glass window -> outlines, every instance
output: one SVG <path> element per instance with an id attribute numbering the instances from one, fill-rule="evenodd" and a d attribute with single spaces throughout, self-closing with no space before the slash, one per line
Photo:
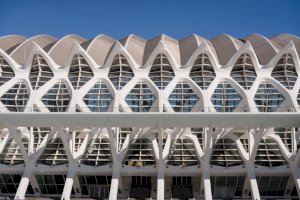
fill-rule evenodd
<path id="1" fill-rule="evenodd" d="M 197 82 L 196 83 L 201 89 L 206 90 L 214 79 L 216 75 L 215 74 L 213 67 L 209 58 L 207 54 L 200 54 L 197 58 L 193 66 L 189 75 L 193 81 Z"/>
<path id="2" fill-rule="evenodd" d="M 298 77 L 298 75 L 296 71 L 295 64 L 293 58 L 294 57 L 290 54 L 284 54 L 277 63 L 274 68 L 271 75 L 272 75 L 272 77 L 278 81 L 288 89 L 292 90 Z"/>
<path id="3" fill-rule="evenodd" d="M 244 53 L 239 57 L 232 70 L 230 76 L 236 81 L 245 89 L 250 89 L 252 85 L 256 78 L 256 74 L 255 69 L 252 62 L 251 58 L 249 54 Z"/>
<path id="4" fill-rule="evenodd" d="M 191 166 L 200 165 L 200 162 L 198 158 L 194 147 L 194 143 L 191 140 L 187 139 L 177 139 L 175 140 L 174 140 L 171 146 L 169 155 L 167 161 L 166 160 L 167 165 L 179 166 L 186 167 Z"/>
<path id="5" fill-rule="evenodd" d="M 112 96 L 105 82 L 97 82 L 88 92 L 84 97 L 83 100 L 91 112 L 107 112 L 109 108 L 112 101 Z"/>
<path id="6" fill-rule="evenodd" d="M 262 82 L 259 86 L 259 87 L 255 95 L 254 100 L 259 111 L 260 112 L 275 112 L 280 105 L 284 100 L 285 99 L 281 93 L 277 91 L 273 85 L 266 82 Z"/>
<path id="7" fill-rule="evenodd" d="M 141 167 L 155 164 L 155 160 L 154 158 L 152 144 L 149 140 L 145 139 L 136 139 L 129 144 L 128 150 L 123 162 L 126 165 L 138 167 Z"/>
<path id="8" fill-rule="evenodd" d="M 50 67 L 46 61 L 41 55 L 37 54 L 36 53 L 33 57 L 32 65 L 31 66 L 31 70 L 29 75 L 29 79 L 33 89 L 36 90 L 40 88 L 42 86 L 54 76 L 52 71 Z"/>
<path id="9" fill-rule="evenodd" d="M 173 78 L 175 75 L 173 71 L 172 67 L 166 55 L 162 54 L 157 55 L 150 70 L 149 76 L 152 81 L 153 81 L 158 88 L 162 90 L 165 89 L 165 88 Z"/>
<path id="10" fill-rule="evenodd" d="M 74 55 L 70 68 L 70 70 L 68 76 L 69 80 L 76 91 L 78 89 L 91 79 L 94 75 L 89 65 L 82 55 L 81 55 L 78 54 Z"/>
<path id="11" fill-rule="evenodd" d="M 187 82 L 179 82 L 174 89 L 171 94 L 168 98 L 168 100 L 175 112 L 191 112 L 193 108 L 196 104 L 198 100 L 198 98 L 197 96 Z"/>
<path id="12" fill-rule="evenodd" d="M 146 82 L 138 82 L 135 86 L 128 94 L 125 99 L 126 102 L 129 106 L 133 112 L 149 112 L 156 98 L 154 94 L 153 94 L 151 90 L 148 86 Z"/>
<path id="13" fill-rule="evenodd" d="M 49 110 L 51 112 L 64 112 L 67 110 L 71 97 L 68 90 L 66 85 L 64 82 L 60 81 L 55 84 L 54 85 L 41 99 L 42 101 L 46 106 Z"/>
<path id="14" fill-rule="evenodd" d="M 24 112 L 25 108 L 29 98 L 29 89 L 28 91 L 27 85 L 25 81 L 19 81 L 0 98 L 1 101 L 8 110 L 12 112 Z"/>
<path id="15" fill-rule="evenodd" d="M 122 54 L 119 54 L 115 56 L 111 67 L 108 75 L 109 79 L 110 79 L 117 90 L 119 90 L 123 88 L 134 76 L 132 69 L 127 60 Z"/>
<path id="16" fill-rule="evenodd" d="M 232 86 L 228 83 L 224 82 L 220 82 L 215 90 L 213 96 L 212 94 L 211 100 L 217 112 L 233 112 L 234 110 L 239 104 L 242 99 L 241 97 Z"/>
<path id="17" fill-rule="evenodd" d="M 229 139 L 220 139 L 215 141 L 212 152 L 210 164 L 219 166 L 228 167 L 240 165 L 243 165 L 243 162 L 240 156 L 237 148 L 235 142 Z"/>

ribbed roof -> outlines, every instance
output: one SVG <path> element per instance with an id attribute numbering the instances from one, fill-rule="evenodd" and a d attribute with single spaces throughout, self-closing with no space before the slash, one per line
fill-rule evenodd
<path id="1" fill-rule="evenodd" d="M 210 40 L 194 34 L 179 40 L 170 37 L 164 34 L 160 35 L 149 40 L 143 38 L 136 35 L 131 34 L 118 41 L 129 53 L 138 65 L 143 65 L 148 61 L 150 56 L 153 54 L 155 49 L 164 50 L 168 51 L 176 63 L 184 66 L 193 54 L 204 41 L 215 55 L 221 65 L 226 65 L 230 58 L 243 46 L 246 41 L 250 42 L 260 63 L 265 65 L 286 45 L 292 41 L 297 49 L 298 54 L 300 54 L 300 38 L 296 36 L 288 34 L 281 34 L 270 39 L 258 34 L 252 34 L 242 39 L 238 39 L 226 34 L 222 34 Z M 103 66 L 116 42 L 116 40 L 106 35 L 101 34 L 94 38 L 88 40 L 76 35 L 68 35 L 60 39 L 47 35 L 39 35 L 26 39 L 25 37 L 17 35 L 11 35 L 0 37 L 0 48 L 11 56 L 18 64 L 22 65 L 26 60 L 32 47 L 32 41 L 45 50 L 54 61 L 59 65 L 63 66 L 75 42 L 81 45 L 91 57 L 99 66 Z"/>
<path id="2" fill-rule="evenodd" d="M 40 46 L 42 48 L 57 40 L 57 39 L 51 36 L 47 35 L 38 35 L 36 36 L 35 36 L 26 40 L 15 48 L 10 54 L 13 59 L 19 64 L 22 65 L 25 63 L 26 59 L 30 52 L 30 49 L 32 45 L 32 42 L 34 42 Z"/>

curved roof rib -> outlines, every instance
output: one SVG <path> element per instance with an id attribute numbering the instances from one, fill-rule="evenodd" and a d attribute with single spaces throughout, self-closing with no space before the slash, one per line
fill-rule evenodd
<path id="1" fill-rule="evenodd" d="M 284 46 L 291 42 L 292 40 L 296 48 L 298 55 L 299 57 L 300 55 L 300 38 L 296 36 L 289 34 L 283 34 L 276 36 L 271 39 L 273 41 L 283 46 Z"/>
<path id="2" fill-rule="evenodd" d="M 7 35 L 9 36 L 0 37 L 0 49 L 1 49 L 7 53 L 8 54 L 9 54 L 17 47 L 27 39 L 23 36 L 17 35 Z"/>
<path id="3" fill-rule="evenodd" d="M 159 43 L 159 42 L 163 42 L 173 56 L 177 63 L 180 64 L 180 53 L 179 42 L 176 40 L 166 35 L 162 34 L 152 39 L 147 41 L 143 60 L 143 64 L 145 64 L 148 60 L 150 56 L 155 48 Z"/>
<path id="4" fill-rule="evenodd" d="M 195 34 L 194 34 L 180 40 L 179 42 L 180 48 L 181 64 L 184 65 L 187 63 L 191 56 L 196 50 L 200 45 L 201 43 L 205 41 L 211 48 L 213 51 L 215 50 L 212 43 L 208 40 L 202 37 Z"/>
<path id="5" fill-rule="evenodd" d="M 56 42 L 51 44 L 51 48 L 49 48 L 49 46 L 44 49 L 46 50 L 50 49 L 48 53 L 52 59 L 56 62 L 56 64 L 63 66 L 65 63 L 65 61 L 69 54 L 71 50 L 74 43 L 74 42 L 78 42 L 80 44 L 87 40 L 77 35 L 67 35 Z"/>
<path id="6" fill-rule="evenodd" d="M 42 48 L 43 48 L 58 39 L 48 35 L 38 35 L 28 39 L 21 44 L 11 52 L 11 56 L 17 63 L 21 65 L 25 63 L 26 61 L 27 56 L 29 55 L 32 42 L 34 42 L 40 46 Z"/>
<path id="7" fill-rule="evenodd" d="M 98 65 L 103 66 L 108 56 L 108 55 L 116 41 L 116 40 L 106 35 L 101 34 L 96 37 L 81 44 L 82 46 L 93 59 Z"/>
<path id="8" fill-rule="evenodd" d="M 221 65 L 226 65 L 229 60 L 237 51 L 243 44 L 243 42 L 226 34 L 223 34 L 211 40 L 212 44 L 213 44 L 215 49 Z"/>
<path id="9" fill-rule="evenodd" d="M 258 59 L 262 65 L 266 65 L 276 54 L 281 47 L 281 46 L 270 40 L 265 37 L 258 34 L 252 34 L 244 38 L 244 40 L 248 40 L 251 44 L 256 54 Z"/>
<path id="10" fill-rule="evenodd" d="M 133 34 L 130 35 L 120 40 L 120 42 L 128 51 L 134 59 L 138 65 L 142 65 L 143 61 L 144 52 L 146 44 L 146 40 L 144 38 L 137 36 Z"/>

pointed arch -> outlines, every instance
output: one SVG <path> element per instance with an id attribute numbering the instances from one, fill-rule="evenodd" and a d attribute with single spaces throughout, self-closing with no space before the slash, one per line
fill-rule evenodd
<path id="1" fill-rule="evenodd" d="M 161 90 L 165 89 L 168 84 L 175 76 L 173 69 L 166 55 L 162 53 L 159 53 L 155 58 L 152 64 L 149 74 L 149 78 L 154 82 L 157 87 Z"/>
<path id="2" fill-rule="evenodd" d="M 106 138 L 101 138 L 97 137 L 99 138 L 93 138 L 87 146 L 85 152 L 80 161 L 81 164 L 93 166 L 100 166 L 110 164 L 112 164 L 112 159 L 111 154 L 110 143 L 108 139 Z"/>
<path id="3" fill-rule="evenodd" d="M 148 139 L 140 138 L 132 141 L 129 145 L 126 155 L 124 159 L 123 164 L 130 166 L 141 167 L 153 165 L 155 164 L 155 159 L 153 151 L 152 143 Z"/>
<path id="4" fill-rule="evenodd" d="M 68 164 L 68 159 L 66 153 L 65 148 L 69 148 L 64 146 L 61 138 L 54 137 L 52 140 L 48 141 L 45 148 L 43 152 L 37 161 L 37 164 L 41 164 L 53 166 L 60 165 Z"/>
<path id="5" fill-rule="evenodd" d="M 125 56 L 119 53 L 120 54 L 115 55 L 108 75 L 109 79 L 110 79 L 117 90 L 119 90 L 123 88 L 134 76 L 134 74 L 132 68 L 132 67 L 127 60 Z"/>
<path id="6" fill-rule="evenodd" d="M 79 89 L 94 76 L 94 74 L 90 66 L 83 56 L 79 54 L 75 54 L 73 57 L 70 67 L 68 75 L 68 77 L 74 89 L 77 90 Z"/>
<path id="7" fill-rule="evenodd" d="M 33 89 L 34 90 L 36 90 L 43 86 L 44 84 L 54 77 L 54 75 L 50 67 L 45 59 L 40 54 L 36 54 L 33 56 L 29 78 L 30 82 Z"/>
<path id="8" fill-rule="evenodd" d="M 197 58 L 194 63 L 192 67 L 189 75 L 191 78 L 201 89 L 206 90 L 210 85 L 216 76 L 213 66 L 208 55 L 204 53 L 201 53 Z"/>
<path id="9" fill-rule="evenodd" d="M 174 140 L 171 146 L 169 155 L 166 161 L 167 166 L 168 165 L 185 167 L 194 166 L 200 165 L 200 162 L 197 156 L 193 141 L 189 140 L 191 139 L 183 138 L 179 138 Z"/>
<path id="10" fill-rule="evenodd" d="M 271 74 L 272 77 L 281 83 L 285 87 L 290 90 L 292 90 L 298 77 L 298 75 L 295 67 L 295 63 L 292 54 L 288 53 L 282 56 L 276 64 Z"/>
<path id="11" fill-rule="evenodd" d="M 20 148 L 18 144 L 15 140 L 16 139 L 11 138 L 11 139 L 7 141 L 3 150 L 0 155 L 0 164 L 11 165 L 15 165 L 24 164 L 24 159 L 21 152 Z M 28 151 L 28 146 L 29 142 L 27 138 L 23 137 L 22 138 L 22 142 L 24 146 L 26 151 Z"/>
<path id="12" fill-rule="evenodd" d="M 232 69 L 230 75 L 233 79 L 239 83 L 243 88 L 247 90 L 250 89 L 254 82 L 257 76 L 251 57 L 248 53 L 243 53 L 237 60 Z"/>
<path id="13" fill-rule="evenodd" d="M 213 146 L 210 163 L 211 165 L 215 165 L 225 167 L 230 167 L 234 166 L 243 165 L 243 162 L 239 153 L 236 145 L 235 142 L 230 139 L 224 138 L 225 139 L 220 139 L 216 140 Z"/>

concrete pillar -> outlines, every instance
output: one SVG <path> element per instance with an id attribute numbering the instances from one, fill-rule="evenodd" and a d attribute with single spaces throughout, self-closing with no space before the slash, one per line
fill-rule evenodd
<path id="1" fill-rule="evenodd" d="M 118 192 L 119 181 L 120 173 L 118 170 L 114 170 L 112 176 L 111 184 L 110 189 L 109 200 L 117 200 Z"/>
<path id="2" fill-rule="evenodd" d="M 247 175 L 248 181 L 250 185 L 252 198 L 254 200 L 260 200 L 260 196 L 257 182 L 255 172 L 252 170 L 248 170 Z"/>
<path id="3" fill-rule="evenodd" d="M 30 182 L 30 177 L 32 176 L 33 172 L 33 168 L 31 167 L 27 168 L 26 168 L 21 179 L 20 183 L 15 196 L 15 199 L 25 199 L 26 192 Z"/>
<path id="4" fill-rule="evenodd" d="M 76 175 L 75 171 L 69 171 L 67 175 L 67 176 L 64 187 L 61 199 L 64 200 L 70 199 L 71 194 L 74 180 L 74 176 Z"/>
<path id="5" fill-rule="evenodd" d="M 205 170 L 202 174 L 201 180 L 201 184 L 204 189 L 204 199 L 207 200 L 211 200 L 212 198 L 212 196 L 211 185 L 209 172 L 205 172 Z"/>
<path id="6" fill-rule="evenodd" d="M 157 176 L 157 200 L 164 200 L 165 184 L 165 178 L 164 180 L 165 175 L 163 171 L 159 170 Z"/>
<path id="7" fill-rule="evenodd" d="M 295 186 L 297 190 L 298 196 L 300 196 L 300 168 L 296 166 L 292 168 L 292 173 L 294 180 Z"/>

